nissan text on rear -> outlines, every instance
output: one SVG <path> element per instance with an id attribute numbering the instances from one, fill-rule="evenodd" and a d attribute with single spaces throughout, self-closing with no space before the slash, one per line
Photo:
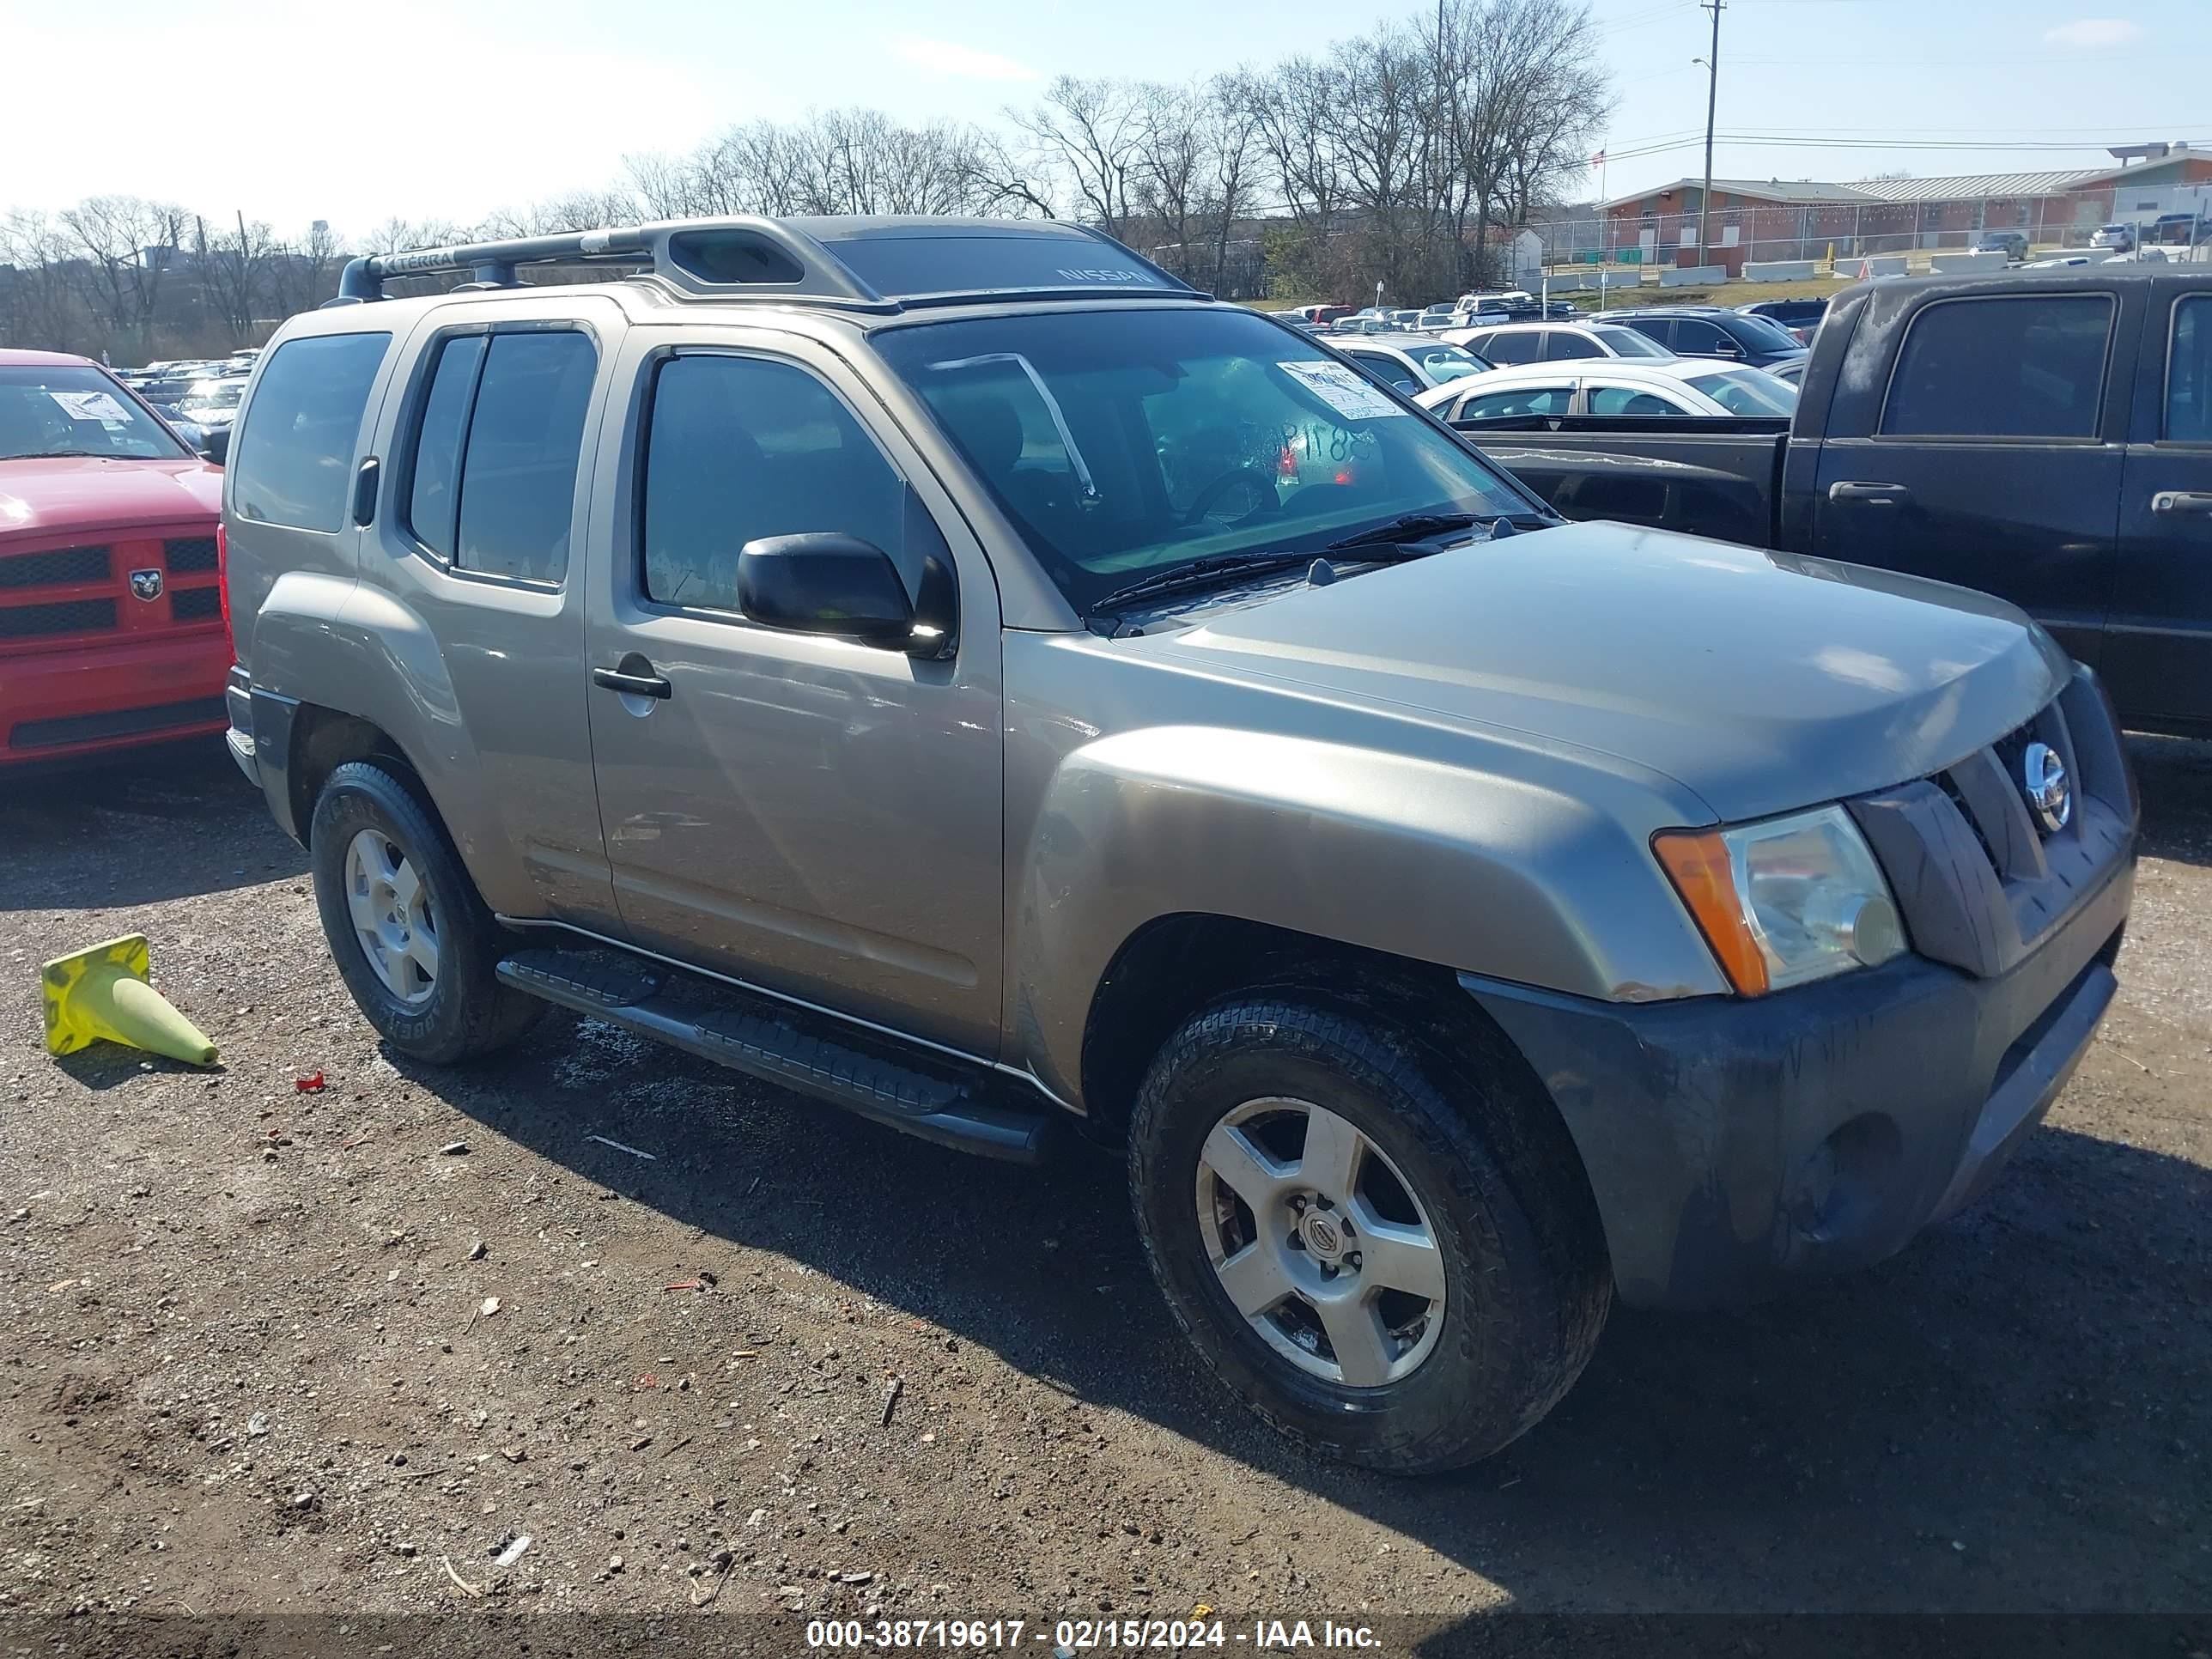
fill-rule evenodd
<path id="1" fill-rule="evenodd" d="M 1138 1229 L 1174 1317 L 1226 1384 L 1303 1442 L 1380 1468 L 1429 1471 L 1483 1457 L 1536 1423 L 1582 1371 L 1612 1306 L 1705 1307 L 1882 1260 L 1979 1194 L 2062 1089 L 2108 1003 L 2131 889 L 2137 806 L 2101 687 L 2010 605 L 1916 579 L 1663 533 L 1562 521 L 1446 428 L 1297 330 L 1195 293 L 1113 241 L 1063 224 L 919 219 L 734 220 L 614 229 L 356 261 L 335 304 L 283 327 L 248 390 L 228 471 L 232 749 L 283 827 L 307 845 L 329 946 L 362 1012 L 398 1054 L 439 1064 L 490 1054 L 557 1004 L 955 1148 L 1030 1160 L 1069 1130 L 1125 1154 Z M 519 270 L 549 260 L 630 268 L 614 281 L 532 286 Z M 386 298 L 388 278 L 468 273 L 467 289 Z"/>

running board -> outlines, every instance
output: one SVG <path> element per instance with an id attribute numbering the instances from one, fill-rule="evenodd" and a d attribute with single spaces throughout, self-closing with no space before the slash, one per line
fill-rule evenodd
<path id="1" fill-rule="evenodd" d="M 518 951 L 498 963 L 497 977 L 506 985 L 709 1060 L 830 1103 L 917 1137 L 975 1153 L 1029 1164 L 1042 1160 L 1053 1125 L 1048 1116 L 993 1102 L 991 1074 L 979 1067 L 963 1079 L 956 1061 L 927 1071 L 806 1029 L 797 1012 L 661 964 L 605 949 L 586 951 Z"/>

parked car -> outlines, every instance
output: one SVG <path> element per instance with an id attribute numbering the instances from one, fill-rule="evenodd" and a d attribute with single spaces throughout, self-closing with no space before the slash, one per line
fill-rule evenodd
<path id="1" fill-rule="evenodd" d="M 1585 323 L 1534 322 L 1500 325 L 1445 331 L 1441 337 L 1500 366 L 1541 361 L 1553 362 L 1578 358 L 1607 356 L 1656 358 L 1673 355 L 1639 331 L 1607 321 L 1594 319 Z"/>
<path id="2" fill-rule="evenodd" d="M 1979 1194 L 2060 1089 L 2109 1001 L 2134 863 L 2135 794 L 2096 681 L 2011 608 L 1937 585 L 1608 525 L 1565 525 L 1474 449 L 1295 330 L 1203 297 L 1102 234 L 1041 221 L 690 221 L 538 240 L 543 256 L 651 262 L 647 279 L 381 298 L 386 260 L 349 264 L 339 306 L 286 321 L 249 387 L 227 477 L 234 754 L 307 855 L 328 946 L 363 1017 L 410 1066 L 444 1065 L 514 1045 L 549 1002 L 959 1148 L 1034 1158 L 1060 1123 L 1120 1149 L 1154 1279 L 1206 1364 L 1274 1425 L 1330 1454 L 1401 1472 L 1466 1463 L 1537 1422 L 1583 1368 L 1613 1303 L 1699 1306 L 1884 1258 Z M 514 258 L 512 244 L 392 258 L 411 278 Z M 1274 463 L 1285 429 L 1336 461 L 1326 481 L 1285 480 Z"/>
<path id="3" fill-rule="evenodd" d="M 1795 334 L 1765 318 L 1714 306 L 1630 307 L 1607 313 L 1611 323 L 1636 330 L 1676 356 L 1721 358 L 1758 368 L 1802 356 L 1808 348 Z"/>
<path id="4" fill-rule="evenodd" d="M 0 777 L 25 763 L 80 757 L 224 730 L 223 685 L 232 656 L 221 606 L 216 525 L 221 477 L 118 379 L 88 358 L 0 349 Z"/>
<path id="5" fill-rule="evenodd" d="M 1794 422 L 1768 433 L 1652 434 L 1594 422 L 1531 439 L 1484 439 L 1485 448 L 1565 514 L 1692 531 L 1823 558 L 1850 560 L 1987 591 L 2033 613 L 2075 659 L 2096 665 L 2128 725 L 2147 730 L 2212 736 L 2212 274 L 2195 265 L 2103 264 L 2016 273 L 2001 285 L 1961 275 L 1914 279 L 1847 290 L 1816 339 Z"/>
<path id="6" fill-rule="evenodd" d="M 2191 246 L 2212 241 L 2212 231 L 2197 215 L 2186 211 L 2159 216 L 2142 238 L 2146 243 L 2154 245 Z"/>
<path id="7" fill-rule="evenodd" d="M 1494 366 L 1466 349 L 1438 340 L 1409 340 L 1402 342 L 1365 339 L 1342 345 L 1342 354 L 1370 372 L 1376 379 L 1408 395 L 1489 371 Z"/>
<path id="8" fill-rule="evenodd" d="M 1325 326 L 1352 314 L 1352 308 L 1346 306 L 1329 304 L 1312 304 L 1297 308 L 1310 325 Z"/>
<path id="9" fill-rule="evenodd" d="M 246 375 L 236 374 L 195 382 L 185 397 L 173 406 L 177 416 L 205 430 L 232 423 L 248 380 Z"/>
<path id="10" fill-rule="evenodd" d="M 1457 307 L 1452 302 L 1442 302 L 1426 307 L 1420 313 L 1420 325 L 1425 329 L 1438 330 L 1454 325 L 1453 319 L 1460 314 Z"/>
<path id="11" fill-rule="evenodd" d="M 1802 389 L 1806 365 L 1809 359 L 1809 353 L 1808 357 L 1790 360 L 1771 365 L 1760 371 L 1783 381 L 1794 389 Z"/>
<path id="12" fill-rule="evenodd" d="M 2092 250 L 2107 250 L 2123 252 L 2132 252 L 2137 245 L 2134 226 L 2124 222 L 2116 222 L 2104 225 L 2092 235 L 2088 246 Z"/>
<path id="13" fill-rule="evenodd" d="M 1785 331 L 1802 343 L 1808 343 L 1828 310 L 1829 300 L 1819 297 L 1762 300 L 1735 307 L 1741 314 L 1759 317 Z"/>
<path id="14" fill-rule="evenodd" d="M 2012 228 L 1991 228 L 1980 233 L 1973 246 L 1973 251 L 1979 252 L 2003 252 L 2013 264 L 2026 263 L 2030 249 L 2029 239 L 2024 231 Z"/>
<path id="15" fill-rule="evenodd" d="M 1415 401 L 1449 422 L 1460 422 L 1540 416 L 1602 416 L 1788 419 L 1795 408 L 1796 392 L 1763 371 L 1700 360 L 1589 359 L 1571 363 L 1535 363 L 1478 374 L 1415 394 Z"/>

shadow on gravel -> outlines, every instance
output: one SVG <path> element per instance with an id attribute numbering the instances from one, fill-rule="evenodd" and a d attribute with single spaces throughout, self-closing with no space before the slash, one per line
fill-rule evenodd
<path id="1" fill-rule="evenodd" d="M 300 875 L 306 870 L 306 854 L 275 827 L 263 797 L 243 779 L 221 739 L 211 738 L 90 763 L 0 777 L 1 910 L 112 908 L 195 896 Z"/>
<path id="2" fill-rule="evenodd" d="M 2142 849 L 2145 855 L 2212 866 L 2212 741 L 2131 735 L 2127 740 L 2129 754 L 2137 773 L 2143 811 Z"/>
<path id="3" fill-rule="evenodd" d="M 561 1030 L 498 1076 L 409 1072 L 489 1127 L 684 1224 L 799 1261 L 858 1294 L 932 1321 L 1079 1399 L 1140 1418 L 1378 1521 L 1507 1589 L 1523 1608 L 1571 1611 L 2164 1607 L 2212 1605 L 2212 1400 L 2201 1384 L 2212 1370 L 2211 1174 L 2192 1164 L 2056 1129 L 2037 1134 L 1988 1200 L 1882 1268 L 1740 1315 L 1665 1318 L 1619 1312 L 1585 1379 L 1546 1423 L 1493 1461 L 1446 1479 L 1395 1481 L 1307 1456 L 1271 1434 L 1196 1366 L 1157 1298 L 1133 1236 L 1118 1160 L 1079 1150 L 1042 1172 L 1000 1165 L 927 1146 L 673 1055 L 642 1065 L 588 1020 Z M 603 1133 L 658 1155 L 649 1164 L 584 1140 Z"/>

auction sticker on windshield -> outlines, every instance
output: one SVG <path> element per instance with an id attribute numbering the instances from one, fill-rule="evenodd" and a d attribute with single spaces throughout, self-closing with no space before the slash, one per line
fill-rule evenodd
<path id="1" fill-rule="evenodd" d="M 1344 364 L 1322 362 L 1283 362 L 1279 367 L 1304 384 L 1346 419 L 1362 419 L 1404 415 L 1408 412 L 1362 377 L 1358 371 Z"/>
<path id="2" fill-rule="evenodd" d="M 48 395 L 72 420 L 124 422 L 129 420 L 127 413 L 111 393 L 104 392 L 51 392 Z"/>

